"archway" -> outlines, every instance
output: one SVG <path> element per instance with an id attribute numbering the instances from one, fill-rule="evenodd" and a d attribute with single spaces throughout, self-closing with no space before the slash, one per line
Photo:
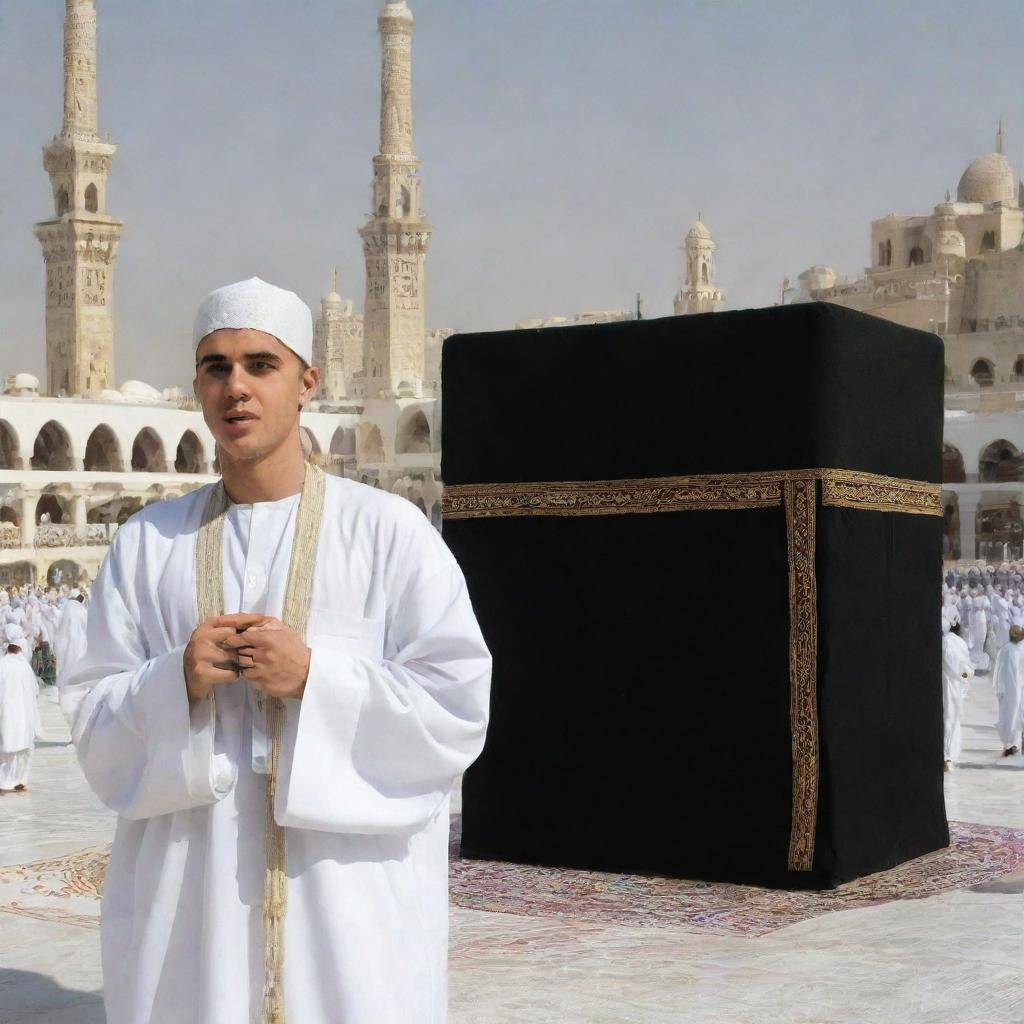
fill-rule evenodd
<path id="1" fill-rule="evenodd" d="M 86 211 L 94 213 L 98 212 L 98 191 L 96 185 L 91 182 L 85 190 L 84 198 Z"/>
<path id="2" fill-rule="evenodd" d="M 193 431 L 189 430 L 182 435 L 176 450 L 175 467 L 176 472 L 197 474 L 203 472 L 204 453 L 201 441 Z"/>
<path id="3" fill-rule="evenodd" d="M 923 264 L 924 260 L 924 254 L 923 249 L 919 246 L 914 246 L 910 251 L 907 265 L 911 267 Z"/>
<path id="4" fill-rule="evenodd" d="M 36 506 L 35 516 L 37 524 L 48 522 L 57 525 L 65 523 L 67 516 L 64 502 L 56 495 L 52 493 L 46 493 L 40 496 Z M 44 520 L 44 516 L 49 517 Z"/>
<path id="5" fill-rule="evenodd" d="M 1024 551 L 1024 521 L 1019 503 L 1015 500 L 1004 501 L 979 509 L 976 522 L 977 553 L 979 558 L 991 562 L 998 562 L 1004 560 L 1020 560 Z"/>
<path id="6" fill-rule="evenodd" d="M 959 450 L 949 444 L 943 444 L 942 483 L 964 483 L 966 479 L 963 457 Z"/>
<path id="7" fill-rule="evenodd" d="M 7 469 L 18 469 L 20 460 L 18 438 L 11 424 L 4 420 L 0 420 L 0 468 Z"/>
<path id="8" fill-rule="evenodd" d="M 988 444 L 981 454 L 979 462 L 979 481 L 983 483 L 999 483 L 1024 481 L 1024 459 L 1017 447 L 1003 438 Z"/>
<path id="9" fill-rule="evenodd" d="M 1024 377 L 1024 356 L 1019 356 L 1014 363 L 1014 377 L 1019 379 Z"/>
<path id="10" fill-rule="evenodd" d="M 971 374 L 976 384 L 980 387 L 990 387 L 994 382 L 994 367 L 992 363 L 984 359 L 979 359 L 974 362 L 971 370 Z"/>
<path id="11" fill-rule="evenodd" d="M 0 566 L 0 586 L 20 586 L 35 583 L 36 572 L 34 563 L 26 561 L 20 561 Z"/>
<path id="12" fill-rule="evenodd" d="M 87 441 L 84 462 L 84 469 L 88 471 L 120 471 L 124 468 L 119 443 L 112 429 L 106 424 L 100 424 L 92 431 Z"/>
<path id="13" fill-rule="evenodd" d="M 67 471 L 73 469 L 73 458 L 70 439 L 66 430 L 55 421 L 50 420 L 41 428 L 35 440 L 31 464 L 33 470 Z"/>
<path id="14" fill-rule="evenodd" d="M 403 418 L 399 425 L 396 438 L 396 454 L 427 453 L 431 451 L 431 436 L 429 424 L 422 410 L 417 409 L 411 414 Z"/>
<path id="15" fill-rule="evenodd" d="M 68 559 L 60 559 L 51 564 L 46 575 L 47 583 L 52 586 L 65 585 L 72 587 L 77 586 L 83 571 L 81 566 L 75 561 Z M 60 576 L 56 576 L 59 570 Z"/>
<path id="16" fill-rule="evenodd" d="M 944 493 L 942 497 L 943 503 L 944 526 L 943 539 L 943 559 L 948 560 L 958 560 L 962 557 L 961 553 L 960 532 L 959 501 L 958 496 L 954 493 Z"/>
<path id="17" fill-rule="evenodd" d="M 321 450 L 315 436 L 309 428 L 304 426 L 300 426 L 299 431 L 301 445 L 304 458 L 309 461 L 316 461 L 314 457 L 319 455 Z"/>
<path id="18" fill-rule="evenodd" d="M 330 470 L 338 476 L 349 476 L 354 470 L 356 462 L 356 434 L 353 428 L 338 427 L 332 437 L 330 448 Z"/>
<path id="19" fill-rule="evenodd" d="M 147 427 L 142 429 L 136 437 L 133 444 L 131 465 L 133 471 L 144 472 L 164 472 L 166 468 L 166 460 L 162 442 L 158 436 L 151 428 Z"/>

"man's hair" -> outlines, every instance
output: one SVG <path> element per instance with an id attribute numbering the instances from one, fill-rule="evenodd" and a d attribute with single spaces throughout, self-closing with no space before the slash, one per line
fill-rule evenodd
<path id="1" fill-rule="evenodd" d="M 961 636 L 961 626 L 960 622 L 956 622 L 951 625 L 949 632 L 957 636 Z"/>
<path id="2" fill-rule="evenodd" d="M 11 643 L 7 645 L 7 653 L 12 654 L 18 654 L 21 650 L 20 646 L 16 644 Z"/>

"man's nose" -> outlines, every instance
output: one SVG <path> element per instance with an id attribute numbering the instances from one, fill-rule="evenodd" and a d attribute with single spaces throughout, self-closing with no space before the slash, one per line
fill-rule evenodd
<path id="1" fill-rule="evenodd" d="M 249 396 L 249 392 L 248 381 L 243 368 L 236 364 L 232 369 L 227 382 L 227 393 L 233 399 L 243 399 Z"/>

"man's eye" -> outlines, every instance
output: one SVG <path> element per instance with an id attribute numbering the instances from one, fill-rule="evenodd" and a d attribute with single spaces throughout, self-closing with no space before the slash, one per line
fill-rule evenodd
<path id="1" fill-rule="evenodd" d="M 253 364 L 252 363 L 252 368 L 258 370 L 273 369 L 273 364 L 267 362 L 259 361 Z"/>

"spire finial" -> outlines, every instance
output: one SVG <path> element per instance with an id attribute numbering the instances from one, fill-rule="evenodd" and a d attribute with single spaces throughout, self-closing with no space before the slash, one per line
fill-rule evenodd
<path id="1" fill-rule="evenodd" d="M 948 187 L 945 193 L 945 202 L 948 203 L 951 201 L 951 193 Z"/>
<path id="2" fill-rule="evenodd" d="M 337 294 L 337 281 L 338 275 L 337 268 L 336 266 L 332 268 L 332 292 Z"/>
<path id="3" fill-rule="evenodd" d="M 1004 135 L 1002 118 L 999 118 L 996 140 L 996 152 L 1000 154 L 1004 153 Z"/>

